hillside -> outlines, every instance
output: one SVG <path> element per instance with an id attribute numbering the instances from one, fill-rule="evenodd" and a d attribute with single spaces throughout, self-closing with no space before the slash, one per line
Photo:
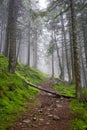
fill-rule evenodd
<path id="1" fill-rule="evenodd" d="M 4 130 L 13 124 L 20 115 L 21 113 L 26 112 L 26 107 L 25 107 L 28 100 L 32 99 L 37 95 L 39 91 L 36 89 L 26 85 L 25 83 L 18 75 L 22 76 L 22 77 L 27 79 L 29 81 L 33 83 L 38 84 L 44 81 L 46 76 L 46 75 L 39 71 L 24 65 L 20 64 L 17 65 L 16 74 L 11 74 L 9 73 L 7 68 L 8 64 L 8 59 L 1 55 L 0 58 L 0 130 Z M 36 103 L 35 100 L 33 105 L 37 104 Z M 34 106 L 29 106 L 32 107 Z"/>

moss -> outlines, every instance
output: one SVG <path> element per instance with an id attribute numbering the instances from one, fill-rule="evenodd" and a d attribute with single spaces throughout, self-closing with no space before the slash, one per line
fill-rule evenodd
<path id="1" fill-rule="evenodd" d="M 73 120 L 71 123 L 71 130 L 86 130 L 87 128 L 87 105 L 83 103 L 78 101 L 78 100 L 75 99 L 71 101 L 73 102 L 70 103 L 71 108 L 71 112 Z"/>
<path id="2" fill-rule="evenodd" d="M 18 63 L 17 69 L 16 69 L 19 74 L 23 77 L 27 79 L 29 81 L 35 84 L 38 84 L 45 80 L 45 79 L 47 75 L 44 73 L 43 73 L 40 71 L 36 69 L 34 69 L 28 66 L 24 66 L 20 63 L 19 65 Z"/>
<path id="3" fill-rule="evenodd" d="M 26 107 L 25 107 L 28 100 L 32 99 L 38 94 L 38 90 L 29 86 L 27 86 L 23 80 L 18 76 L 15 74 L 10 74 L 8 71 L 8 59 L 1 55 L 0 58 L 0 130 L 5 130 L 11 126 L 23 112 L 26 112 Z M 40 83 L 44 81 L 45 79 L 45 75 L 37 70 L 35 70 L 27 66 L 25 66 L 21 64 L 19 64 L 16 71 L 22 76 L 27 79 L 31 82 L 36 83 Z M 31 109 L 31 106 L 30 107 Z"/>
<path id="4" fill-rule="evenodd" d="M 71 130 L 86 130 L 87 128 L 87 105 L 82 102 L 77 101 L 79 100 L 73 99 L 70 104 L 71 112 L 72 120 L 70 126 L 71 124 Z M 75 85 L 74 84 L 68 85 L 63 84 L 65 83 L 60 83 L 53 86 L 53 88 L 54 88 L 59 92 L 62 94 L 64 94 L 70 96 L 75 96 Z M 87 99 L 87 89 L 82 89 L 82 96 L 86 98 L 84 99 Z"/>
<path id="5" fill-rule="evenodd" d="M 60 83 L 53 86 L 53 88 L 57 90 L 59 93 L 64 94 L 68 96 L 75 96 L 75 85 L 74 84 L 68 85 L 67 85 L 63 83 Z"/>
<path id="6" fill-rule="evenodd" d="M 87 88 L 82 88 L 82 95 L 83 99 L 87 101 Z"/>

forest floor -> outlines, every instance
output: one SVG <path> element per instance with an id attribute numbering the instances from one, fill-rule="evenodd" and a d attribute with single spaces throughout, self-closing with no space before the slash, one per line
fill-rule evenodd
<path id="1" fill-rule="evenodd" d="M 25 114 L 21 116 L 18 120 L 12 127 L 12 128 L 9 129 L 12 130 L 70 130 L 70 127 L 71 117 L 69 105 L 70 99 L 62 98 L 56 98 L 52 95 L 44 92 L 40 92 L 40 93 L 34 100 L 37 100 L 37 106 L 30 111 L 29 111 Z M 52 81 L 50 80 L 40 85 L 42 86 L 42 87 L 52 91 L 54 91 L 56 90 L 53 90 L 52 85 Z M 27 104 L 27 108 L 28 110 L 30 106 L 33 102 L 33 99 L 31 102 L 30 100 L 28 106 Z"/>

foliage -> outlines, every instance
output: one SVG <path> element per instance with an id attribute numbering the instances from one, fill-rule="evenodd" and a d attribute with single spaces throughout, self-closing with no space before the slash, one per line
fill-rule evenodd
<path id="1" fill-rule="evenodd" d="M 38 84 L 45 80 L 46 76 L 46 74 L 41 72 L 42 71 L 40 71 L 36 69 L 34 69 L 28 66 L 23 66 L 21 63 L 17 65 L 17 69 L 16 69 L 19 74 L 25 78 L 27 78 L 25 79 L 35 84 Z"/>
<path id="2" fill-rule="evenodd" d="M 53 88 L 57 90 L 59 93 L 64 94 L 68 96 L 75 96 L 75 85 L 73 84 L 70 85 L 62 83 L 60 83 L 53 86 Z"/>
<path id="3" fill-rule="evenodd" d="M 70 104 L 72 112 L 73 121 L 71 123 L 71 130 L 86 130 L 87 128 L 87 105 L 84 104 L 84 103 L 77 101 L 79 100 L 73 99 L 75 100 L 72 100 L 71 104 Z"/>
<path id="4" fill-rule="evenodd" d="M 87 102 L 87 88 L 83 88 L 82 91 L 82 97 L 84 101 L 82 102 Z"/>
<path id="5" fill-rule="evenodd" d="M 4 130 L 11 126 L 14 121 L 16 121 L 17 117 L 19 117 L 19 115 L 26 111 L 26 107 L 25 107 L 28 100 L 34 98 L 35 96 L 38 92 L 38 90 L 29 86 L 26 85 L 22 79 L 15 74 L 11 74 L 9 73 L 7 68 L 8 64 L 8 60 L 4 56 L 0 56 L 0 130 Z M 45 78 L 45 77 L 42 73 L 37 70 L 31 69 L 33 68 L 25 67 L 21 64 L 22 65 L 18 65 L 17 69 L 17 73 L 18 72 L 26 77 L 27 80 L 28 78 L 30 82 L 39 83 Z M 36 101 L 35 100 L 33 106 L 30 106 L 30 108 L 34 106 L 36 103 Z"/>
<path id="6" fill-rule="evenodd" d="M 8 61 L 8 59 L 2 55 L 0 55 L 0 73 L 5 72 L 7 71 Z"/>
<path id="7" fill-rule="evenodd" d="M 82 102 L 77 101 L 79 100 L 73 99 L 70 104 L 71 112 L 72 119 L 71 126 L 71 130 L 86 130 L 87 128 L 87 105 Z M 63 83 L 60 83 L 55 85 L 52 87 L 59 91 L 62 95 L 63 94 L 70 96 L 74 96 L 75 94 L 75 85 L 73 84 L 72 83 L 69 87 L 68 85 Z M 85 98 L 87 95 L 87 90 L 85 89 L 84 90 L 83 88 L 82 93 Z"/>

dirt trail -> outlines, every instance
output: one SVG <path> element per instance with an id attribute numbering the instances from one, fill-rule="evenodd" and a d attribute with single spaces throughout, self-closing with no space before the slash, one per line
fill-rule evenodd
<path id="1" fill-rule="evenodd" d="M 28 113 L 25 113 L 27 114 L 21 116 L 19 119 L 13 126 L 10 130 L 70 130 L 69 128 L 70 120 L 70 116 L 69 103 L 69 99 L 62 98 L 60 99 L 56 98 L 51 95 L 44 92 L 41 92 L 40 95 L 37 96 L 37 99 L 39 103 L 38 104 L 35 108 Z M 52 83 L 52 82 L 50 79 L 49 81 L 42 84 L 41 86 L 53 91 L 52 87 L 51 89 Z"/>

